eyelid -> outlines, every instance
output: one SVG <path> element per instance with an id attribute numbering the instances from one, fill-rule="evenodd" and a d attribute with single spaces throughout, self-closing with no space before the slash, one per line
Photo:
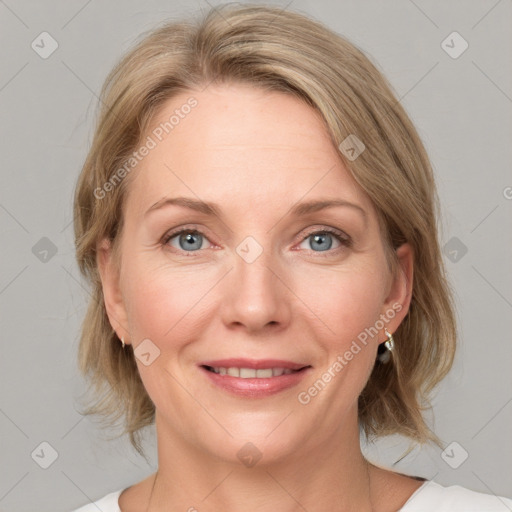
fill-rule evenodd
<path id="1" fill-rule="evenodd" d="M 334 236 L 340 244 L 340 247 L 323 251 L 306 250 L 308 254 L 315 258 L 326 258 L 333 257 L 341 252 L 350 248 L 353 246 L 353 239 L 346 233 L 339 229 L 327 226 L 313 226 L 307 230 L 306 234 L 300 237 L 298 244 L 301 244 L 311 236 L 315 234 L 322 234 L 326 233 Z"/>
<path id="2" fill-rule="evenodd" d="M 197 233 L 201 235 L 207 239 L 212 245 L 218 245 L 210 240 L 210 237 L 205 234 L 202 228 L 197 227 L 192 224 L 188 224 L 172 229 L 166 232 L 161 239 L 161 243 L 165 245 L 169 243 L 170 239 L 174 238 L 174 237 L 183 233 L 183 232 L 190 233 Z"/>
<path id="3" fill-rule="evenodd" d="M 348 234 L 343 231 L 339 229 L 327 226 L 323 226 L 312 226 L 311 228 L 307 228 L 307 234 L 302 236 L 300 242 L 304 241 L 305 239 L 314 234 L 325 233 L 333 234 L 339 238 L 340 242 L 347 244 L 352 244 L 352 238 Z"/>

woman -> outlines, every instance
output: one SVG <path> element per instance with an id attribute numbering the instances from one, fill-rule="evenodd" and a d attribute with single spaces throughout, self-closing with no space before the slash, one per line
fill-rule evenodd
<path id="1" fill-rule="evenodd" d="M 422 418 L 429 394 L 450 369 L 454 358 L 456 330 L 450 289 L 445 276 L 436 229 L 437 197 L 430 163 L 416 131 L 382 75 L 358 49 L 323 26 L 297 13 L 263 6 L 224 7 L 210 12 L 200 22 L 167 23 L 145 37 L 112 71 L 102 91 L 102 110 L 93 143 L 80 177 L 75 196 L 75 228 L 78 264 L 95 289 L 83 326 L 80 347 L 81 368 L 99 399 L 86 411 L 117 419 L 123 416 L 132 444 L 141 454 L 140 429 L 155 421 L 159 464 L 155 475 L 84 507 L 80 511 L 240 510 L 423 511 L 506 510 L 512 501 L 395 472 L 366 461 L 360 446 L 360 430 L 369 438 L 396 433 L 409 437 L 412 442 L 442 444 Z"/>

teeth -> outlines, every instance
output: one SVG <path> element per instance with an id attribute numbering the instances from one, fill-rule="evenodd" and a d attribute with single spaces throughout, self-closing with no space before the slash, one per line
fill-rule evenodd
<path id="1" fill-rule="evenodd" d="M 227 375 L 235 377 L 239 377 L 240 375 L 240 370 L 239 368 L 231 367 L 227 369 Z"/>
<path id="2" fill-rule="evenodd" d="M 283 374 L 284 370 L 283 368 L 272 368 L 273 376 L 279 376 Z"/>
<path id="3" fill-rule="evenodd" d="M 227 368 L 221 367 L 214 367 L 213 370 L 216 374 L 225 375 L 242 378 L 268 378 L 280 376 L 284 374 L 291 374 L 293 370 L 286 368 L 278 368 L 280 367 L 273 368 L 259 369 L 243 368 L 231 367 Z"/>
<path id="4" fill-rule="evenodd" d="M 256 378 L 256 373 L 258 372 L 254 369 L 242 368 L 240 368 L 239 374 L 240 378 Z"/>
<path id="5" fill-rule="evenodd" d="M 269 368 L 270 369 L 259 369 L 255 371 L 256 375 L 254 375 L 258 378 L 269 378 L 273 376 L 273 370 Z"/>

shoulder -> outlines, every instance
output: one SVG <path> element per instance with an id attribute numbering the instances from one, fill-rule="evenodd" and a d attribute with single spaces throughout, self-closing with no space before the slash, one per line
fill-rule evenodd
<path id="1" fill-rule="evenodd" d="M 431 480 L 426 482 L 415 491 L 400 510 L 399 512 L 431 512 L 433 509 L 437 512 L 453 512 L 457 511 L 472 512 L 512 512 L 512 499 L 491 494 L 487 494 L 471 490 L 467 488 L 457 485 L 448 486 L 446 487 Z"/>
<path id="2" fill-rule="evenodd" d="M 100 510 L 103 512 L 120 512 L 119 503 L 119 497 L 122 492 L 122 489 L 117 491 L 113 492 L 94 502 L 83 506 L 71 512 L 97 512 Z"/>

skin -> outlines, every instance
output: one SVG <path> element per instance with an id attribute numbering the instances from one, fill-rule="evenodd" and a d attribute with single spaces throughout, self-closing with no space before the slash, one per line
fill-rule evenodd
<path id="1" fill-rule="evenodd" d="M 161 352 L 148 367 L 137 360 L 140 376 L 155 406 L 159 465 L 150 511 L 172 510 L 237 511 L 371 510 L 369 489 L 374 511 L 389 512 L 400 508 L 422 482 L 374 465 L 369 465 L 370 487 L 365 459 L 360 450 L 356 402 L 373 369 L 378 345 L 387 339 L 382 328 L 306 406 L 297 401 L 298 392 L 307 390 L 350 346 L 357 336 L 398 303 L 403 307 L 385 325 L 393 333 L 407 313 L 411 296 L 413 254 L 407 243 L 397 250 L 401 270 L 396 277 L 390 274 L 373 204 L 347 171 L 317 112 L 292 96 L 239 84 L 218 86 L 181 94 L 166 102 L 154 118 L 152 128 L 166 120 L 193 95 L 199 103 L 134 169 L 124 210 L 125 223 L 121 243 L 122 264 L 117 273 L 108 242 L 102 240 L 97 252 L 107 312 L 117 335 L 135 348 L 146 338 Z M 276 358 L 312 365 L 312 369 L 298 386 L 264 398 L 251 399 L 232 395 L 212 384 L 197 367 L 201 361 L 231 357 Z M 155 474 L 122 492 L 119 502 L 123 512 L 147 510 Z M 174 205 L 143 214 L 163 197 L 184 197 L 217 203 L 221 211 L 220 218 Z M 288 212 L 297 203 L 323 198 L 343 199 L 362 207 L 367 218 L 355 208 L 344 206 L 293 217 Z M 200 230 L 199 249 L 186 251 L 178 234 L 167 243 L 163 237 L 175 227 Z M 235 249 L 249 235 L 262 247 L 262 254 L 251 264 L 240 257 Z M 328 234 L 322 252 L 311 235 L 329 227 L 337 229 L 353 240 L 349 247 Z M 236 453 L 249 441 L 263 454 L 259 462 L 250 468 L 241 463 Z"/>

